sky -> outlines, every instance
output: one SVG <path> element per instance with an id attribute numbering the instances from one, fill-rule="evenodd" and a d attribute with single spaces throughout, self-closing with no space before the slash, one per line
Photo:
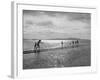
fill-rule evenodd
<path id="1" fill-rule="evenodd" d="M 54 39 L 58 38 L 62 39 L 71 38 L 89 39 L 90 39 L 91 33 L 91 14 L 89 13 L 83 13 L 67 12 L 63 12 L 47 11 L 43 11 L 27 10 L 23 10 L 23 29 L 24 39 Z"/>

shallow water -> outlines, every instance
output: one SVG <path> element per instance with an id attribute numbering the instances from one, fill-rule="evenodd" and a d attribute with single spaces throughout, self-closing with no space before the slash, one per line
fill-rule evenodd
<path id="1" fill-rule="evenodd" d="M 85 66 L 89 66 L 91 65 L 90 54 L 91 56 L 90 44 L 86 44 L 83 46 L 79 46 L 67 48 L 62 48 L 50 50 L 42 51 L 42 52 L 40 51 L 39 53 L 35 53 L 25 54 L 23 56 L 23 68 L 26 69 L 33 69 L 42 68 L 46 68 L 61 67 L 72 67 Z"/>

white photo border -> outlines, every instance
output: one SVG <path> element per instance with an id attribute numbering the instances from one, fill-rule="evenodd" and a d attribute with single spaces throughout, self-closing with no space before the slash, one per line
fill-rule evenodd
<path id="1" fill-rule="evenodd" d="M 63 74 L 63 75 L 75 73 L 83 73 L 96 72 L 96 67 L 97 63 L 96 65 L 97 60 L 96 53 L 97 55 L 96 50 L 95 41 L 94 36 L 96 35 L 94 30 L 96 29 L 97 19 L 96 21 L 97 16 L 96 12 L 96 8 L 92 8 L 80 7 L 63 6 L 49 5 L 45 5 L 33 4 L 21 3 L 13 2 L 13 19 L 12 23 L 13 23 L 12 25 L 13 29 L 12 27 L 13 33 L 12 37 L 13 43 L 13 47 L 14 47 L 12 51 L 12 61 L 13 59 L 12 65 L 13 63 L 12 68 L 12 77 L 16 78 L 31 77 L 48 76 L 55 75 L 59 75 Z M 23 37 L 23 25 L 22 27 L 23 19 L 23 10 L 38 10 L 49 11 L 53 11 L 70 12 L 76 12 L 87 13 L 91 13 L 91 66 L 79 67 L 67 67 L 63 68 L 43 69 L 33 69 L 23 70 L 23 39 L 22 41 Z"/>

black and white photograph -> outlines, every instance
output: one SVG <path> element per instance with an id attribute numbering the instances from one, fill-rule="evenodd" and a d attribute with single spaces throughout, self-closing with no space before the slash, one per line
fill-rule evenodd
<path id="1" fill-rule="evenodd" d="M 52 68 L 77 67 L 91 66 L 91 13 L 70 12 L 52 11 L 34 10 L 23 10 L 23 69 L 37 69 L 48 68 Z"/>

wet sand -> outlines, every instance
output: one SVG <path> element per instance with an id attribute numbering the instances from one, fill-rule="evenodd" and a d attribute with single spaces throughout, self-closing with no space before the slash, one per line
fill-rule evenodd
<path id="1" fill-rule="evenodd" d="M 91 53 L 90 44 L 87 44 L 83 45 L 74 47 L 66 48 L 53 49 L 51 50 L 41 51 L 38 53 L 23 54 L 23 69 L 32 69 L 47 68 L 52 68 L 57 67 L 55 68 L 60 67 L 75 67 L 86 66 L 90 66 L 91 64 Z"/>

